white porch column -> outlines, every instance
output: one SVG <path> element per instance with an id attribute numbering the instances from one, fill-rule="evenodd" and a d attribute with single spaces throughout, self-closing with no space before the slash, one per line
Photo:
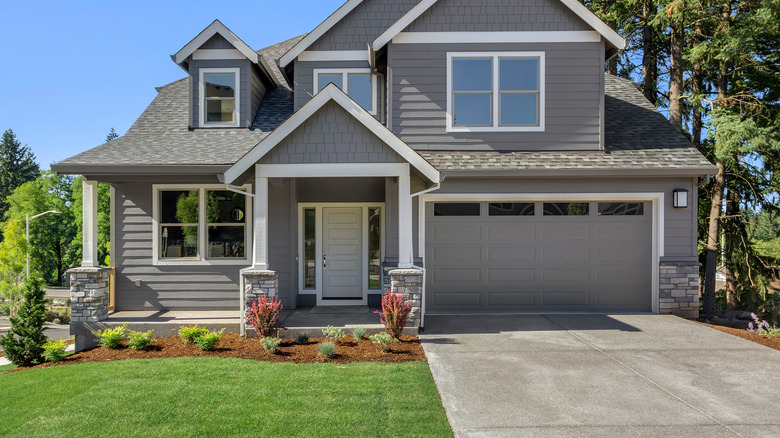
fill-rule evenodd
<path id="1" fill-rule="evenodd" d="M 82 267 L 99 267 L 97 241 L 97 211 L 98 181 L 89 181 L 82 175 L 82 211 L 83 215 L 82 222 L 82 233 L 83 237 L 82 244 Z"/>
<path id="2" fill-rule="evenodd" d="M 410 183 L 410 176 L 408 175 L 398 177 L 398 210 L 399 218 L 398 222 L 399 258 L 398 266 L 402 269 L 413 267 L 413 248 L 412 243 L 413 239 L 412 230 L 412 201 Z"/>
<path id="3" fill-rule="evenodd" d="M 254 228 L 253 232 L 254 236 L 253 245 L 254 250 L 253 261 L 253 269 L 258 270 L 268 270 L 268 177 L 255 176 L 254 217 Z M 256 175 L 259 175 L 259 169 L 256 169 Z"/>

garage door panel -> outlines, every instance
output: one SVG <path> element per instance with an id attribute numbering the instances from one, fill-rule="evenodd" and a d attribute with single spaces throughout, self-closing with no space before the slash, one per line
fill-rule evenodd
<path id="1" fill-rule="evenodd" d="M 636 277 L 639 272 L 640 276 L 645 270 L 646 264 L 627 265 L 615 266 L 600 266 L 595 268 L 596 274 L 596 280 L 599 284 L 610 285 L 631 285 L 637 283 L 642 278 L 638 279 Z M 649 282 L 649 272 L 647 278 Z"/>
<path id="2" fill-rule="evenodd" d="M 464 293 L 450 292 L 444 293 L 433 293 L 433 306 L 450 307 L 478 307 L 481 305 L 480 298 L 481 294 L 478 292 L 466 292 Z"/>
<path id="3" fill-rule="evenodd" d="M 625 243 L 641 244 L 650 242 L 650 236 L 643 233 L 637 233 L 637 229 L 643 225 L 641 222 L 634 221 L 626 223 L 618 223 L 614 222 L 608 223 L 601 223 L 596 225 L 596 238 L 601 241 L 613 241 Z"/>
<path id="4" fill-rule="evenodd" d="M 630 290 L 619 290 L 614 292 L 595 293 L 596 301 L 595 305 L 602 308 L 624 310 L 634 310 L 638 308 L 645 308 L 650 306 L 650 296 L 642 297 Z"/>
<path id="5" fill-rule="evenodd" d="M 601 263 L 616 263 L 620 264 L 643 263 L 645 267 L 650 261 L 650 251 L 648 246 L 642 245 L 601 244 L 596 250 L 597 258 L 596 262 Z"/>
<path id="6" fill-rule="evenodd" d="M 542 232 L 542 236 L 545 241 L 578 241 L 587 240 L 590 238 L 591 228 L 589 224 L 576 223 L 565 221 L 567 222 L 559 222 L 555 222 L 545 223 Z"/>
<path id="7" fill-rule="evenodd" d="M 588 283 L 590 278 L 590 268 L 586 266 L 584 267 L 545 267 L 541 268 L 541 282 L 554 285 L 569 284 L 579 284 Z"/>
<path id="8" fill-rule="evenodd" d="M 532 247 L 515 245 L 517 246 L 492 246 L 485 249 L 488 255 L 487 262 L 494 264 L 504 264 L 520 265 L 533 264 L 535 260 L 536 248 Z"/>
<path id="9" fill-rule="evenodd" d="M 434 231 L 431 236 L 434 242 L 451 242 L 478 241 L 481 239 L 481 225 L 478 223 L 452 223 L 450 224 L 440 224 L 434 228 Z"/>
<path id="10" fill-rule="evenodd" d="M 547 291 L 540 295 L 540 299 L 541 305 L 545 307 L 582 306 L 587 306 L 589 303 L 589 295 L 587 291 Z"/>
<path id="11" fill-rule="evenodd" d="M 511 223 L 499 224 L 490 224 L 486 226 L 487 230 L 487 240 L 491 242 L 528 242 L 533 241 L 536 237 L 536 228 L 534 223 L 527 220 L 525 221 L 519 220 Z M 522 219 L 527 219 L 523 217 Z"/>
<path id="12" fill-rule="evenodd" d="M 443 269 L 439 268 L 431 271 L 433 281 L 439 284 L 451 287 L 454 285 L 460 285 L 467 286 L 470 282 L 472 287 L 481 283 L 481 269 Z"/>
<path id="13" fill-rule="evenodd" d="M 490 283 L 505 283 L 509 282 L 514 283 L 528 283 L 533 284 L 536 280 L 536 270 L 532 268 L 514 269 L 495 269 L 487 268 L 487 281 Z"/>
<path id="14" fill-rule="evenodd" d="M 542 256 L 540 260 L 542 264 L 563 265 L 571 266 L 572 265 L 587 265 L 590 261 L 590 248 L 579 245 L 569 244 L 563 245 L 557 244 L 541 248 L 541 252 Z"/>
<path id="15" fill-rule="evenodd" d="M 453 263 L 463 265 L 468 265 L 472 266 L 481 264 L 482 260 L 481 261 L 482 248 L 479 246 L 438 246 L 433 251 L 434 260 L 436 260 L 436 265 L 449 264 Z"/>
<path id="16" fill-rule="evenodd" d="M 488 307 L 501 307 L 508 306 L 515 307 L 519 306 L 528 307 L 533 307 L 535 304 L 535 295 L 533 291 L 522 292 L 521 290 L 516 292 L 496 292 L 488 294 L 487 303 Z"/>

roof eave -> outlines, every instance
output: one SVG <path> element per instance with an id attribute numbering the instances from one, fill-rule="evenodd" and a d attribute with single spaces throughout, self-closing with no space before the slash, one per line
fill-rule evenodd
<path id="1" fill-rule="evenodd" d="M 551 177 L 673 177 L 700 177 L 714 175 L 717 171 L 714 167 L 676 168 L 632 168 L 606 169 L 602 168 L 576 169 L 521 169 L 439 169 L 451 177 L 532 177 L 536 178 Z"/>
<path id="2" fill-rule="evenodd" d="M 51 171 L 57 174 L 79 175 L 90 174 L 113 174 L 136 175 L 198 175 L 219 174 L 230 168 L 230 164 L 190 164 L 176 165 L 172 164 L 158 165 L 127 165 L 93 164 L 69 163 L 60 162 L 51 165 Z"/>

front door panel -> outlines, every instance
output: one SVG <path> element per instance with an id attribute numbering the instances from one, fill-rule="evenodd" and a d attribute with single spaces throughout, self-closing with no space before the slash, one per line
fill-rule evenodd
<path id="1" fill-rule="evenodd" d="M 324 207 L 323 212 L 323 248 L 323 286 L 322 295 L 323 299 L 359 299 L 363 298 L 362 265 L 362 207 Z"/>

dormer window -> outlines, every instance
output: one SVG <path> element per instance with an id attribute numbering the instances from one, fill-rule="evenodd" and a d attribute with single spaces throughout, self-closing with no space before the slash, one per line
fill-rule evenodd
<path id="1" fill-rule="evenodd" d="M 318 91 L 324 89 L 328 84 L 332 83 L 338 87 L 358 104 L 371 114 L 376 116 L 377 110 L 377 84 L 376 75 L 372 74 L 371 69 L 314 69 L 314 83 Z"/>
<path id="2" fill-rule="evenodd" d="M 464 52 L 447 54 L 448 69 L 447 128 L 448 132 L 525 131 L 544 131 L 545 101 L 544 52 L 496 52 L 490 53 Z"/>
<path id="3" fill-rule="evenodd" d="M 223 69 L 201 68 L 200 73 L 200 94 L 201 98 L 200 107 L 200 127 L 233 127 L 238 126 L 239 122 L 237 103 L 239 99 L 239 69 Z"/>

